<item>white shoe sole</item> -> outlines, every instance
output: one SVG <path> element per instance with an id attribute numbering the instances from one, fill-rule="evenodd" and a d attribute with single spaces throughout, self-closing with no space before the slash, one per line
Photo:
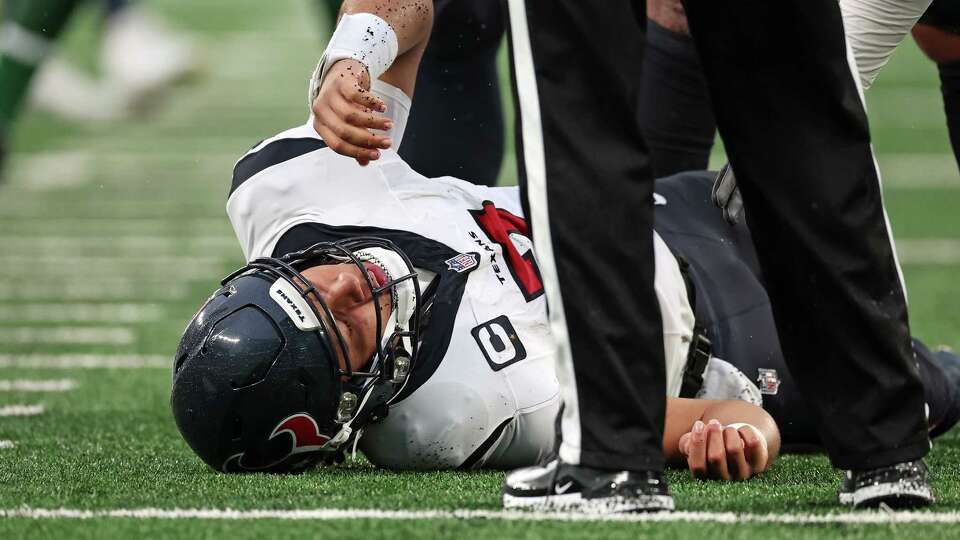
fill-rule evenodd
<path id="1" fill-rule="evenodd" d="M 932 504 L 935 500 L 932 490 L 929 485 L 910 482 L 899 482 L 895 483 L 887 483 L 868 486 L 855 490 L 851 495 L 852 503 L 855 508 L 874 506 L 877 504 L 864 505 L 872 501 L 880 501 L 876 504 L 884 502 L 893 502 L 898 499 L 902 501 L 914 500 L 921 504 L 909 506 L 918 506 Z"/>
<path id="2" fill-rule="evenodd" d="M 505 509 L 519 509 L 537 511 L 557 512 L 572 511 L 597 515 L 632 512 L 657 512 L 674 510 L 674 502 L 672 497 L 667 495 L 655 495 L 640 497 L 611 497 L 591 499 L 585 499 L 578 493 L 536 497 L 523 497 L 503 494 L 503 504 Z"/>

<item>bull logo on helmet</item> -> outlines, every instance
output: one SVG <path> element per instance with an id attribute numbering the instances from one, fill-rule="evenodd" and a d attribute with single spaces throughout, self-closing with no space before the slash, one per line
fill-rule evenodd
<path id="1" fill-rule="evenodd" d="M 247 456 L 245 452 L 232 455 L 225 461 L 222 468 L 224 472 L 259 471 L 268 470 L 286 461 L 293 455 L 314 453 L 323 450 L 331 438 L 321 433 L 315 420 L 309 415 L 305 413 L 296 413 L 282 420 L 273 430 L 267 442 L 269 444 L 276 439 L 280 441 L 284 438 L 289 438 L 290 446 L 283 452 L 279 452 L 267 457 L 255 456 Z"/>

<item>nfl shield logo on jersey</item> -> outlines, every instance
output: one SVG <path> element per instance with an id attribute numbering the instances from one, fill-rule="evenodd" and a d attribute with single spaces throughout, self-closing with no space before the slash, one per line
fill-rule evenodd
<path id="1" fill-rule="evenodd" d="M 475 253 L 462 253 L 444 261 L 449 269 L 458 273 L 462 273 L 473 269 L 479 265 L 479 255 Z"/>
<path id="2" fill-rule="evenodd" d="M 758 374 L 757 383 L 761 393 L 765 395 L 777 395 L 781 381 L 776 370 L 774 369 L 766 369 L 758 368 Z"/>

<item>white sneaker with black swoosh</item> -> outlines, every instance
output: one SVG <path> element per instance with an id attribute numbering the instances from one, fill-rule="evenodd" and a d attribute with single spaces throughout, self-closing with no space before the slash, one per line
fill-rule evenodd
<path id="1" fill-rule="evenodd" d="M 513 471 L 506 476 L 503 487 L 504 508 L 546 511 L 577 511 L 594 514 L 604 514 L 624 512 L 649 512 L 670 511 L 674 510 L 674 502 L 661 472 L 652 471 L 609 471 L 562 463 L 557 459 L 545 465 L 530 467 Z"/>

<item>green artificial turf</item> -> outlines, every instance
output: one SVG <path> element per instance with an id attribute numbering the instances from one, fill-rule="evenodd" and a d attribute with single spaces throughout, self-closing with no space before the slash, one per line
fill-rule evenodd
<path id="1" fill-rule="evenodd" d="M 0 360 L 11 355 L 134 355 L 171 360 L 183 326 L 220 277 L 242 261 L 223 209 L 233 161 L 255 142 L 306 119 L 305 84 L 323 42 L 318 16 L 306 2 L 164 0 L 150 3 L 175 25 L 193 32 L 204 51 L 206 74 L 158 102 L 147 116 L 124 122 L 79 125 L 34 112 L 26 114 L 17 131 L 5 184 L 0 186 L 0 328 L 106 327 L 133 332 L 130 344 L 0 342 Z M 15 441 L 15 448 L 0 450 L 0 508 L 209 508 L 270 509 L 355 508 L 397 510 L 448 509 L 499 510 L 501 472 L 391 473 L 374 469 L 363 460 L 296 476 L 216 474 L 204 466 L 180 440 L 168 411 L 170 369 L 45 369 L 0 367 L 0 379 L 74 379 L 78 388 L 64 393 L 0 392 L 0 405 L 44 403 L 47 412 L 36 417 L 0 417 L 0 440 Z M 885 172 L 887 206 L 904 254 L 920 240 L 946 240 L 944 260 L 904 257 L 914 333 L 928 341 L 960 347 L 960 246 L 960 179 L 949 152 L 934 68 L 907 42 L 868 96 L 877 153 Z M 581 538 L 693 537 L 760 538 L 855 538 L 902 535 L 948 538 L 960 535 L 960 525 L 784 525 L 688 523 L 574 523 L 479 520 L 394 521 L 355 519 L 324 522 L 269 520 L 246 521 L 95 519 L 0 519 L 0 537 L 268 537 Z M 693 482 L 683 470 L 668 474 L 679 510 L 763 514 L 844 512 L 835 502 L 839 476 L 821 455 L 785 456 L 769 474 L 742 484 Z M 960 511 L 960 439 L 950 434 L 938 441 L 929 459 L 941 511 Z M 62 45 L 69 57 L 92 67 L 96 41 L 96 16 L 83 14 Z M 72 306 L 109 306 L 117 303 L 134 304 L 144 312 L 139 318 L 107 315 L 100 321 L 65 321 Z M 510 144 L 501 182 L 516 183 Z"/>

